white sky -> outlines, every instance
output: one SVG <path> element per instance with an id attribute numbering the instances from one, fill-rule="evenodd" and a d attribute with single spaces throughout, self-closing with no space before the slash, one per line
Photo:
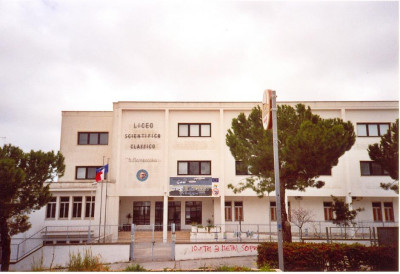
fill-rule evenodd
<path id="1" fill-rule="evenodd" d="M 399 10 L 398 2 L 324 2 L 214 1 L 98 1 L 34 1 L 0 0 L 0 144 L 11 143 L 25 149 L 59 150 L 61 110 L 112 110 L 112 102 L 121 101 L 261 101 L 263 89 L 273 89 L 277 91 L 279 101 L 314 100 L 398 100 L 399 88 Z"/>

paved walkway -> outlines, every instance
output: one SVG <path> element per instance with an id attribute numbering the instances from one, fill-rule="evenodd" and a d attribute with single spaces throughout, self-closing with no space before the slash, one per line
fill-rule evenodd
<path id="1" fill-rule="evenodd" d="M 138 264 L 144 268 L 148 270 L 155 270 L 162 271 L 167 268 L 169 269 L 190 270 L 202 268 L 207 267 L 230 266 L 242 266 L 252 268 L 257 268 L 256 260 L 257 256 L 247 256 L 245 257 L 216 258 L 210 259 L 187 260 L 183 261 L 159 261 L 141 262 L 137 262 L 115 263 L 110 265 L 110 270 L 115 271 L 121 271 L 126 268 L 126 266 L 133 264 L 133 265 Z"/>

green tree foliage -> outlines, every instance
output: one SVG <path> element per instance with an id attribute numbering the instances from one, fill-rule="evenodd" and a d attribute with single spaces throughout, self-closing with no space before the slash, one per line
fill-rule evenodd
<path id="1" fill-rule="evenodd" d="M 31 150 L 29 153 L 25 153 L 17 147 L 10 145 L 4 145 L 0 150 L 0 230 L 2 250 L 2 271 L 7 271 L 9 266 L 10 254 L 10 240 L 11 236 L 28 230 L 31 226 L 28 215 L 34 210 L 38 210 L 49 202 L 51 198 L 51 194 L 49 191 L 49 183 L 53 180 L 55 176 L 62 176 L 65 170 L 64 159 L 61 153 L 35 151 Z"/>
<path id="2" fill-rule="evenodd" d="M 333 220 L 332 220 L 334 224 L 337 224 L 341 226 L 348 226 L 353 225 L 356 223 L 354 221 L 356 217 L 358 212 L 364 210 L 360 208 L 356 209 L 350 209 L 349 205 L 338 198 L 334 196 L 331 196 L 334 202 L 333 205 L 333 210 L 335 214 L 335 216 Z"/>
<path id="3" fill-rule="evenodd" d="M 398 118 L 391 126 L 387 133 L 382 136 L 381 139 L 380 144 L 376 143 L 372 145 L 369 145 L 368 149 L 369 157 L 374 161 L 378 163 L 387 171 L 394 182 L 390 183 L 381 183 L 381 187 L 385 189 L 390 189 L 399 194 L 399 185 L 398 183 L 399 177 L 399 120 Z"/>
<path id="4" fill-rule="evenodd" d="M 321 188 L 325 183 L 317 179 L 319 175 L 337 165 L 339 157 L 351 148 L 355 141 L 354 127 L 351 122 L 345 122 L 340 119 L 323 119 L 319 116 L 312 113 L 311 109 L 299 104 L 294 107 L 286 105 L 279 106 L 277 111 L 279 160 L 281 188 L 280 190 L 284 241 L 291 242 L 290 224 L 287 219 L 284 197 L 286 189 L 305 191 L 307 187 Z M 248 188 L 254 190 L 260 198 L 275 189 L 272 137 L 272 131 L 263 129 L 261 115 L 261 109 L 257 105 L 247 117 L 242 113 L 232 120 L 232 126 L 226 136 L 226 143 L 235 159 L 242 161 L 244 165 L 248 166 L 251 176 L 237 185 L 228 185 L 235 193 L 240 192 Z"/>

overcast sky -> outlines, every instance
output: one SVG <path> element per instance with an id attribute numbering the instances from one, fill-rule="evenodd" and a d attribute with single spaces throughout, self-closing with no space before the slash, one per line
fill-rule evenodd
<path id="1" fill-rule="evenodd" d="M 0 0 L 0 138 L 0 144 L 11 143 L 25 149 L 59 150 L 62 110 L 112 110 L 112 102 L 121 101 L 261 101 L 263 89 L 277 90 L 278 101 L 317 100 L 398 100 L 399 88 L 399 8 L 397 2 L 300 2 L 238 1 L 82 1 L 34 1 Z"/>

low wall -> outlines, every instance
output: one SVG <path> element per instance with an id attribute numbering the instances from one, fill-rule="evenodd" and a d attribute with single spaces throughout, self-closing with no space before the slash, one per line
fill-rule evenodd
<path id="1" fill-rule="evenodd" d="M 250 256 L 257 255 L 257 249 L 258 243 L 217 243 L 185 243 L 181 244 L 179 243 L 175 245 L 175 260 L 188 260 L 192 259 L 215 258 L 231 257 L 240 256 Z"/>
<path id="2" fill-rule="evenodd" d="M 10 271 L 30 271 L 33 265 L 39 263 L 43 257 L 43 265 L 44 269 L 49 269 L 51 264 L 54 269 L 57 266 L 65 267 L 69 260 L 69 254 L 76 254 L 80 253 L 83 259 L 86 250 L 90 250 L 93 256 L 99 256 L 102 263 L 108 263 L 125 262 L 129 261 L 129 244 L 94 244 L 90 245 L 53 245 L 43 246 L 42 248 L 31 254 L 22 260 L 15 264 L 10 264 Z"/>

